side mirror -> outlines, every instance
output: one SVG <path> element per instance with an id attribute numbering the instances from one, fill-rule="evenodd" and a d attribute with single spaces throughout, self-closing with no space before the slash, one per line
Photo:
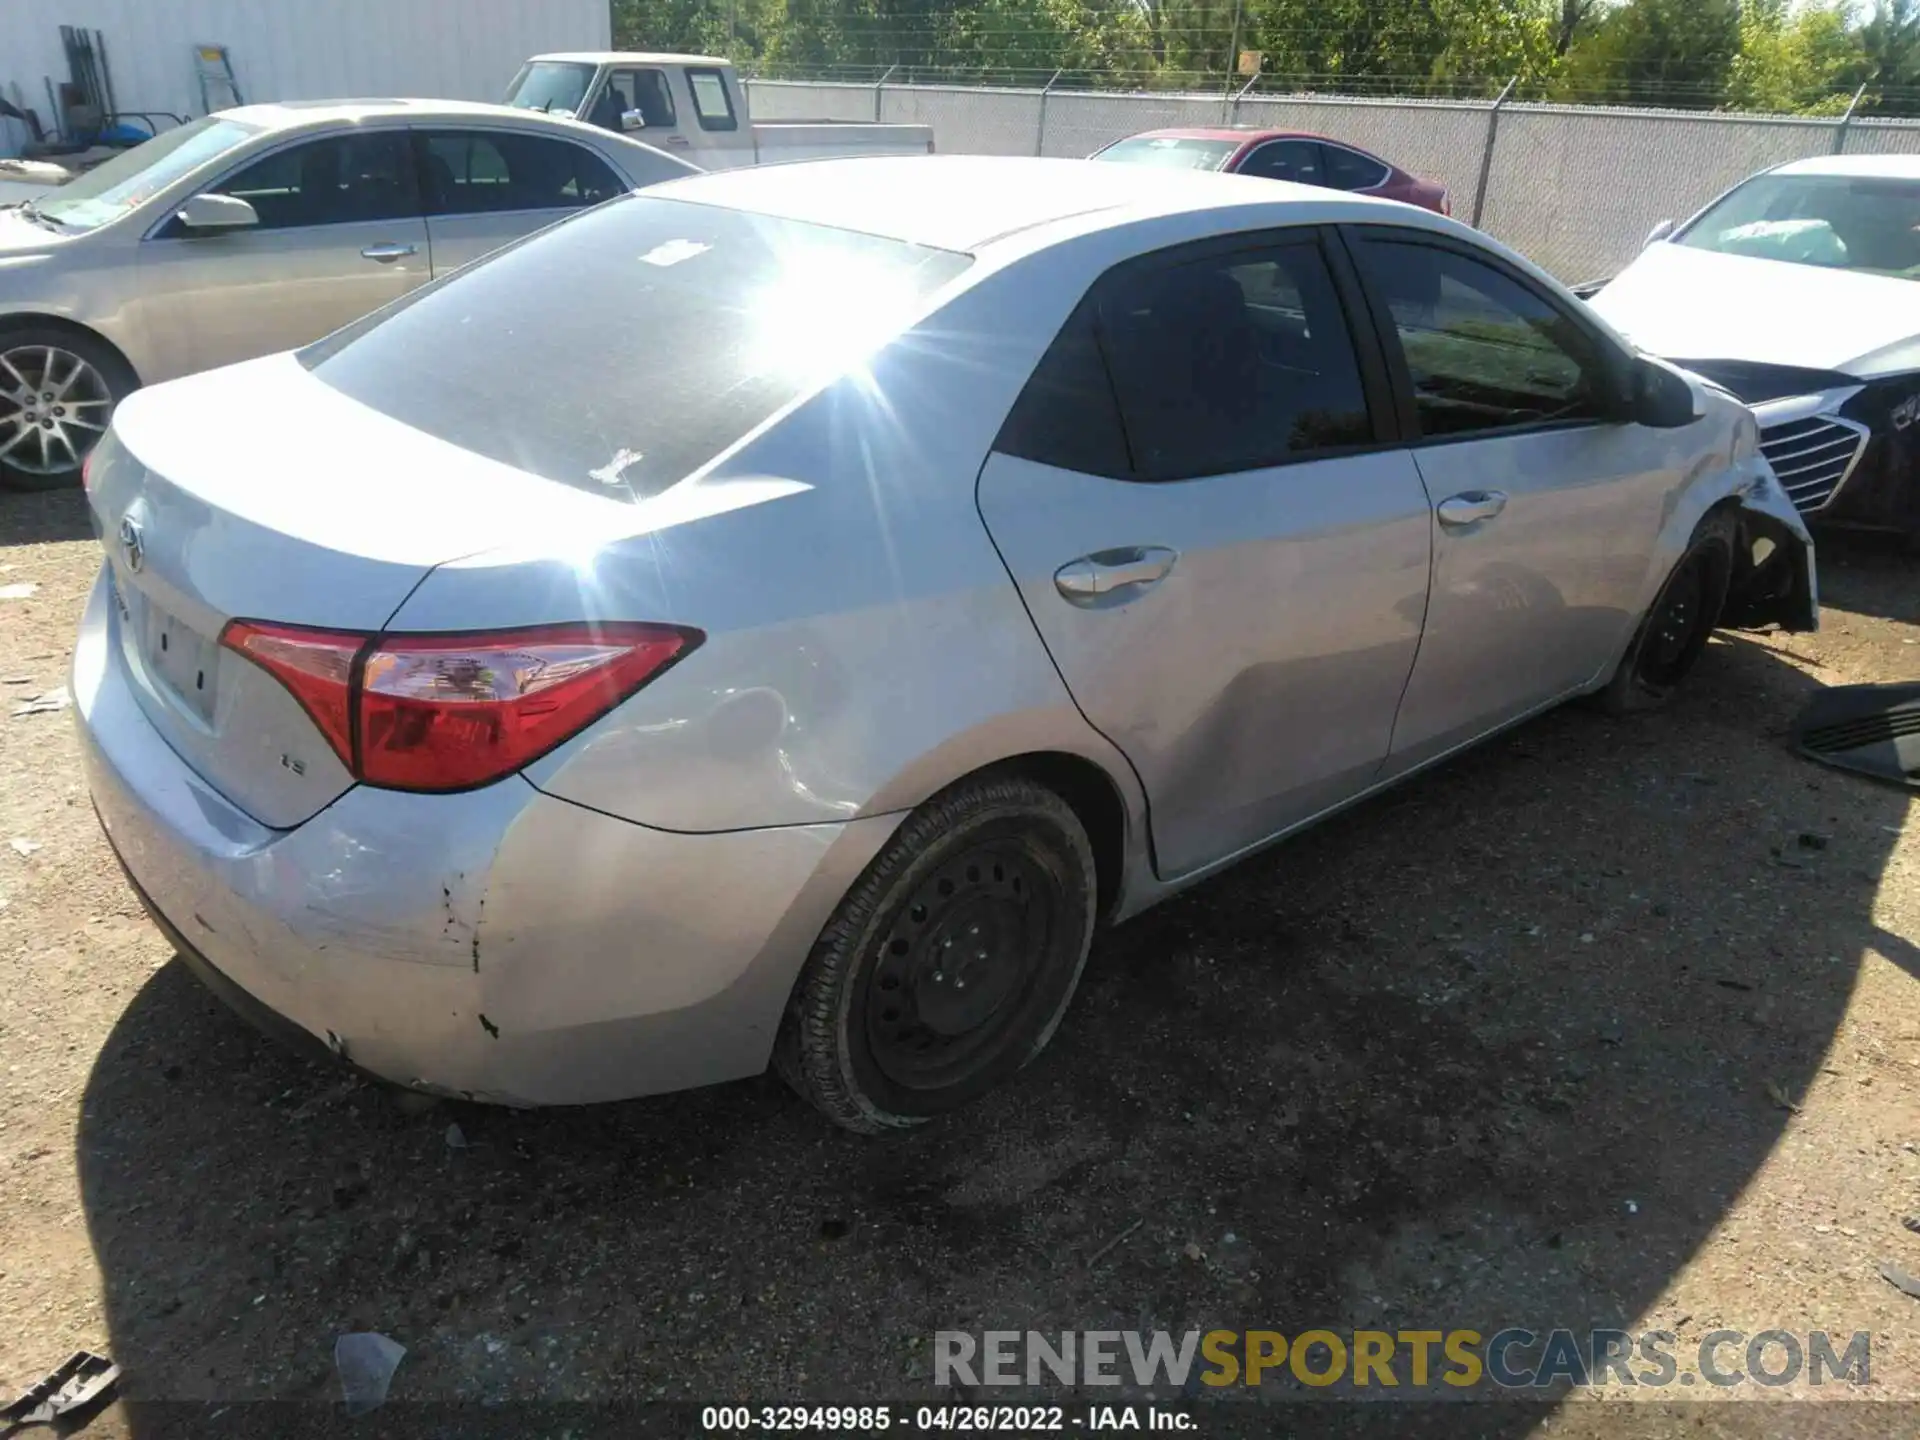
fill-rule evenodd
<path id="1" fill-rule="evenodd" d="M 1642 355 L 1635 360 L 1629 374 L 1629 392 L 1626 418 L 1632 423 L 1655 429 L 1685 428 L 1703 415 L 1704 409 L 1692 383 L 1679 373 Z"/>
<path id="2" fill-rule="evenodd" d="M 253 206 L 245 200 L 216 193 L 204 193 L 188 199 L 176 214 L 179 222 L 190 231 L 206 234 L 258 226 L 260 218 Z"/>
<path id="3" fill-rule="evenodd" d="M 623 111 L 620 117 L 621 130 L 629 132 L 647 129 L 647 123 L 643 112 L 637 109 Z"/>
<path id="4" fill-rule="evenodd" d="M 1673 234 L 1677 227 L 1676 222 L 1671 219 L 1665 219 L 1660 222 L 1650 231 L 1645 242 L 1648 247 L 1666 240 Z"/>

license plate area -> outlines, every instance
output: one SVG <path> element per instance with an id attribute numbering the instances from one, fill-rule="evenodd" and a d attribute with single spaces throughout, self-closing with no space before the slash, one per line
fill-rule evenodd
<path id="1" fill-rule="evenodd" d="M 212 724 L 220 651 L 217 643 L 150 601 L 144 608 L 143 651 L 149 673 L 190 713 L 206 724 Z"/>

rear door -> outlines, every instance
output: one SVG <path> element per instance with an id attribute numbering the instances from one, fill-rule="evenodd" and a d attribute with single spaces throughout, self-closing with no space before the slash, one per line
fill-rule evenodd
<path id="1" fill-rule="evenodd" d="M 1237 173 L 1315 186 L 1326 186 L 1321 146 L 1317 140 L 1296 137 L 1272 140 L 1263 143 L 1248 153 L 1233 169 Z"/>
<path id="2" fill-rule="evenodd" d="M 425 202 L 433 274 L 443 274 L 581 209 L 625 192 L 627 187 L 602 158 L 586 147 L 568 140 L 503 129 L 445 127 L 415 131 L 414 142 Z"/>
<path id="3" fill-rule="evenodd" d="M 1685 431 L 1658 431 L 1619 421 L 1611 345 L 1561 301 L 1481 246 L 1425 232 L 1370 226 L 1349 231 L 1377 313 L 1390 322 L 1388 359 L 1406 408 L 1403 423 L 1434 506 L 1434 581 L 1422 646 L 1395 733 L 1392 770 L 1408 768 L 1568 695 L 1596 679 L 1623 647 L 1669 503 L 1698 447 Z"/>
<path id="4" fill-rule="evenodd" d="M 147 329 L 160 362 L 146 379 L 162 379 L 304 345 L 407 293 L 430 277 L 427 236 L 406 129 L 357 129 L 296 141 L 250 160 L 206 187 L 207 191 L 246 199 L 260 216 L 257 227 L 197 236 L 171 219 L 141 245 L 139 263 Z"/>
<path id="5" fill-rule="evenodd" d="M 1393 718 L 1418 645 L 1429 578 L 1429 505 L 1410 457 L 1394 438 L 1380 359 L 1371 332 L 1354 324 L 1355 296 L 1339 253 L 1314 231 L 1288 230 L 1176 248 L 1116 268 L 1092 289 L 1033 376 L 979 478 L 980 510 L 1065 681 L 1086 717 L 1129 757 L 1148 794 L 1157 869 L 1166 876 L 1190 872 L 1299 823 L 1368 786 L 1388 752 Z"/>

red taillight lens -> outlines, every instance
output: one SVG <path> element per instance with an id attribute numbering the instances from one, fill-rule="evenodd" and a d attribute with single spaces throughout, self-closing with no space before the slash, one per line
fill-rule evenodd
<path id="1" fill-rule="evenodd" d="M 460 790 L 489 783 L 523 768 L 627 698 L 705 638 L 696 630 L 653 624 L 567 625 L 463 635 L 426 634 L 367 637 L 233 621 L 222 642 L 260 663 L 299 699 L 356 777 L 371 785 L 417 791 Z"/>

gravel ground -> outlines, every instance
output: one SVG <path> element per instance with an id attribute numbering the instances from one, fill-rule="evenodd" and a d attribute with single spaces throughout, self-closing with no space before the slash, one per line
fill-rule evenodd
<path id="1" fill-rule="evenodd" d="M 1676 709 L 1628 724 L 1557 712 L 1103 937 L 1060 1037 L 1020 1083 L 959 1118 L 880 1143 L 830 1131 L 770 1078 L 617 1107 L 525 1114 L 449 1105 L 422 1109 L 282 1053 L 205 995 L 143 918 L 95 830 L 66 714 L 10 715 L 64 680 L 73 625 L 98 560 L 78 496 L 0 496 L 0 595 L 0 642 L 0 1394 L 22 1388 L 76 1347 L 106 1350 L 124 1365 L 126 1396 L 88 1434 L 156 1434 L 137 1401 L 335 1400 L 334 1337 L 376 1329 L 408 1346 L 394 1400 L 927 1400 L 935 1329 L 1666 1327 L 1687 1347 L 1710 1329 L 1872 1332 L 1872 1383 L 1786 1394 L 1920 1400 L 1920 1304 L 1879 1276 L 1882 1261 L 1920 1273 L 1920 1123 L 1920 826 L 1905 795 L 1807 765 L 1783 739 L 1796 708 L 1817 686 L 1920 675 L 1920 571 L 1863 545 L 1823 553 L 1828 625 L 1819 636 L 1719 640 Z M 1634 1432 L 1914 1434 L 1920 1411 L 1901 1403 L 1775 1407 L 1695 1404 L 1634 1411 Z M 1549 1414 L 1509 1405 L 1447 1406 L 1459 1434 L 1621 1433 L 1622 1408 L 1586 1395 Z"/>

